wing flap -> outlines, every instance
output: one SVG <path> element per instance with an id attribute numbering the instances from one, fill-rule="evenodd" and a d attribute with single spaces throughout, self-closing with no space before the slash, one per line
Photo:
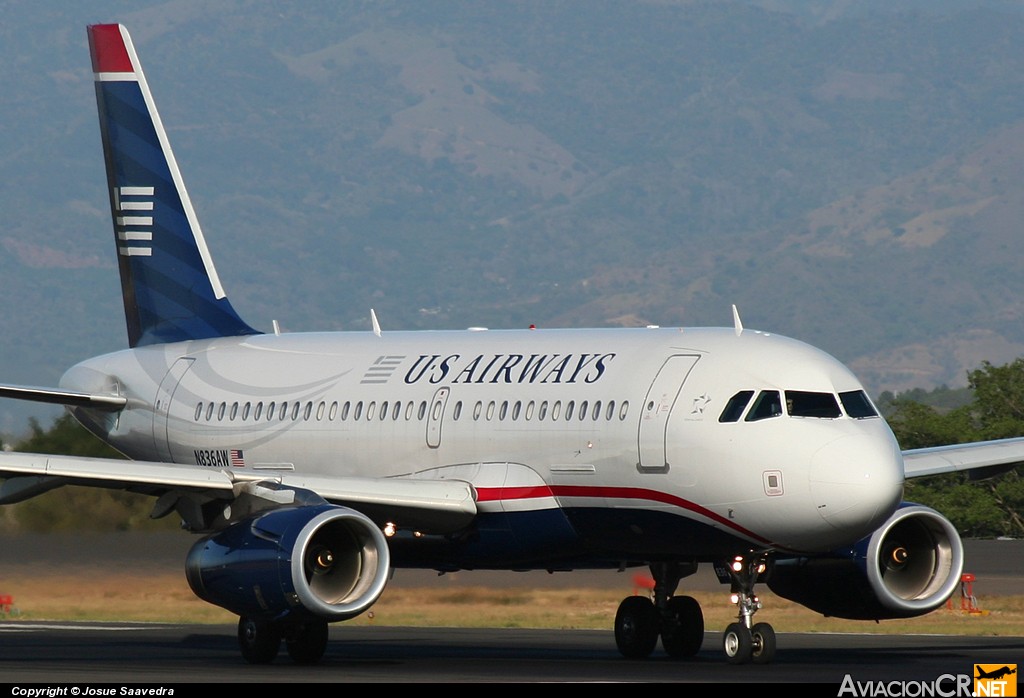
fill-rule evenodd
<path id="1" fill-rule="evenodd" d="M 1006 439 L 908 450 L 903 452 L 905 478 L 913 478 L 955 472 L 988 469 L 987 474 L 997 474 L 1024 463 L 1024 438 Z"/>

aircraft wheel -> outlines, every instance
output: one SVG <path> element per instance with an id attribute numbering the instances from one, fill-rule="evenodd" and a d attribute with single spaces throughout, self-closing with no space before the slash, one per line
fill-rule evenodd
<path id="1" fill-rule="evenodd" d="M 750 630 L 740 623 L 733 623 L 728 625 L 723 637 L 723 647 L 729 664 L 742 664 L 750 661 L 752 657 L 753 642 Z"/>
<path id="2" fill-rule="evenodd" d="M 658 640 L 659 622 L 658 613 L 650 599 L 640 596 L 632 596 L 624 599 L 619 606 L 615 620 L 615 638 L 618 649 L 624 657 L 632 659 L 646 658 L 651 654 Z"/>
<path id="3" fill-rule="evenodd" d="M 773 627 L 767 623 L 757 623 L 751 628 L 752 646 L 752 653 L 751 658 L 754 664 L 765 664 L 769 663 L 773 660 L 776 649 L 776 636 Z"/>
<path id="4" fill-rule="evenodd" d="M 669 599 L 663 621 L 661 635 L 662 646 L 669 656 L 676 658 L 693 656 L 698 652 L 703 642 L 704 630 L 704 619 L 700 605 L 694 598 L 687 596 L 677 596 Z"/>
<path id="5" fill-rule="evenodd" d="M 253 664 L 265 664 L 273 662 L 279 651 L 281 640 L 281 636 L 278 630 L 268 621 L 247 617 L 240 617 L 238 625 L 238 637 L 241 653 L 246 662 Z"/>
<path id="6" fill-rule="evenodd" d="M 325 653 L 328 640 L 328 622 L 320 620 L 304 623 L 293 636 L 289 636 L 286 640 L 286 648 L 291 659 L 298 664 L 310 665 L 318 663 Z"/>

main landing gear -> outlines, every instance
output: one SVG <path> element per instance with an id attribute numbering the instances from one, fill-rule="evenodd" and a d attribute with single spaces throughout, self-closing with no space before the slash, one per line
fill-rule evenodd
<path id="1" fill-rule="evenodd" d="M 663 648 L 668 655 L 678 658 L 693 656 L 698 652 L 703 641 L 704 629 L 704 619 L 699 603 L 691 597 L 674 595 L 680 579 L 696 571 L 697 563 L 658 563 L 650 566 L 655 582 L 652 598 L 633 596 L 625 598 L 620 604 L 615 621 L 615 635 L 617 647 L 622 655 L 631 659 L 645 658 L 652 653 L 660 635 Z"/>
<path id="2" fill-rule="evenodd" d="M 752 623 L 753 616 L 762 605 L 753 591 L 754 585 L 766 566 L 766 558 L 762 554 L 748 557 L 738 556 L 729 563 L 728 568 L 732 583 L 732 598 L 738 609 L 738 621 L 728 625 L 723 636 L 723 649 L 730 664 L 741 664 L 751 662 L 758 664 L 770 663 L 774 657 L 776 649 L 776 638 L 774 630 L 769 623 Z"/>
<path id="3" fill-rule="evenodd" d="M 240 649 L 244 659 L 250 664 L 267 664 L 273 662 L 279 651 L 283 639 L 290 657 L 295 663 L 309 665 L 318 663 L 325 652 L 328 640 L 328 622 L 317 619 L 281 626 L 270 621 L 252 617 L 240 617 L 238 625 L 238 637 Z"/>
<path id="4" fill-rule="evenodd" d="M 657 563 L 650 566 L 655 583 L 651 598 L 635 595 L 624 599 L 619 606 L 615 620 L 615 636 L 618 649 L 624 657 L 632 659 L 646 658 L 653 652 L 660 636 L 663 648 L 669 656 L 677 658 L 693 656 L 700 650 L 704 633 L 704 619 L 699 603 L 691 597 L 674 595 L 681 578 L 695 573 L 697 563 Z M 753 590 L 759 576 L 766 569 L 767 555 L 761 554 L 734 558 L 728 566 L 732 589 L 732 598 L 738 609 L 738 621 L 728 625 L 723 636 L 723 648 L 729 664 L 755 663 L 764 664 L 771 662 L 776 652 L 776 638 L 774 630 L 769 623 L 752 623 L 752 617 L 762 606 Z"/>

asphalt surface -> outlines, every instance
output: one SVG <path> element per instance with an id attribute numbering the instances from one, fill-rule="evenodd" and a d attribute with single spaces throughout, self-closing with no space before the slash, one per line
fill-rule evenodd
<path id="1" fill-rule="evenodd" d="M 331 641 L 322 664 L 312 667 L 295 666 L 283 652 L 272 666 L 249 666 L 239 657 L 235 627 L 124 623 L 55 623 L 6 620 L 0 623 L 0 686 L 9 685 L 6 695 L 36 698 L 23 691 L 26 686 L 55 687 L 50 696 L 103 695 L 102 689 L 116 689 L 111 695 L 125 695 L 120 686 L 176 687 L 175 695 L 188 695 L 203 683 L 269 683 L 678 682 L 729 684 L 784 683 L 801 684 L 818 694 L 834 696 L 847 676 L 857 681 L 952 681 L 972 674 L 974 664 L 1024 664 L 1024 618 L 1019 637 L 903 636 L 843 634 L 778 634 L 778 655 L 770 666 L 725 664 L 719 632 L 707 632 L 702 650 L 690 660 L 671 660 L 660 651 L 647 661 L 624 660 L 617 652 L 612 631 L 436 628 L 396 628 L 331 625 Z M 0 539 L 0 583 L 5 569 L 20 567 L 46 571 L 69 566 L 107 566 L 181 572 L 185 554 L 196 539 L 185 533 L 154 535 L 125 534 L 58 536 L 22 536 Z M 562 573 L 462 572 L 439 579 L 434 572 L 399 570 L 390 584 L 413 587 L 436 585 L 630 587 L 635 571 L 568 572 Z M 977 596 L 1024 594 L 1024 541 L 965 541 L 967 571 L 975 575 L 974 591 Z M 690 590 L 721 590 L 708 565 L 683 583 Z"/>

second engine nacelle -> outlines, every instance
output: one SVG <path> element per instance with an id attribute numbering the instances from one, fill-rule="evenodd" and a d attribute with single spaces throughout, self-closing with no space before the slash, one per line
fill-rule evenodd
<path id="1" fill-rule="evenodd" d="M 274 509 L 234 524 L 198 542 L 189 552 L 186 564 L 186 576 L 193 591 L 201 598 L 241 616 L 277 619 L 306 615 L 330 621 L 348 620 L 364 612 L 377 600 L 384 588 L 389 574 L 390 556 L 385 536 L 372 521 L 361 513 L 344 507 L 324 504 Z"/>
<path id="2" fill-rule="evenodd" d="M 851 549 L 820 557 L 777 560 L 770 571 L 767 581 L 769 588 L 778 595 L 801 604 L 826 616 L 862 620 L 876 620 L 919 616 L 934 610 L 946 602 L 960 582 L 963 565 L 963 547 L 958 533 L 949 521 L 936 511 L 920 505 L 904 504 L 879 529 Z"/>

